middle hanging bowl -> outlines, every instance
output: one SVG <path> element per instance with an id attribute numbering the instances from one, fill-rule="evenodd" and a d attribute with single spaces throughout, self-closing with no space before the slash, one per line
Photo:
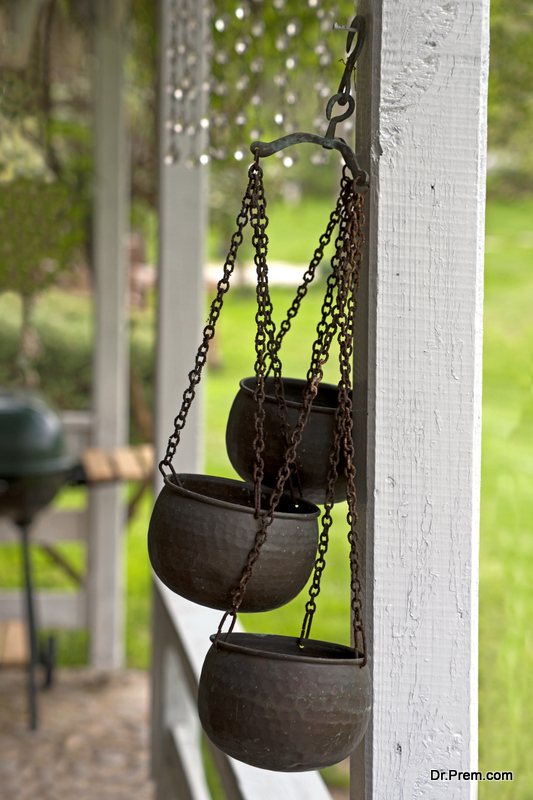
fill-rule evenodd
<path id="1" fill-rule="evenodd" d="M 228 610 L 257 533 L 261 526 L 261 520 L 254 517 L 254 486 L 226 478 L 192 474 L 179 474 L 180 486 L 168 476 L 154 506 L 148 533 L 148 551 L 154 571 L 166 586 L 178 594 L 198 604 L 221 610 Z M 274 513 L 274 520 L 267 530 L 268 538 L 262 548 L 239 610 L 245 612 L 262 612 L 282 606 L 294 598 L 305 586 L 313 568 L 317 549 L 319 508 L 305 501 L 296 504 L 284 495 Z M 269 494 L 262 492 L 262 510 L 268 510 Z"/>
<path id="2" fill-rule="evenodd" d="M 335 413 L 337 405 L 337 386 L 321 383 L 296 453 L 297 480 L 293 477 L 293 491 L 297 497 L 300 485 L 305 499 L 313 503 L 324 504 L 326 495 L 327 479 L 333 442 Z M 226 433 L 226 445 L 230 462 L 240 477 L 246 480 L 253 480 L 256 400 L 254 400 L 255 376 L 240 380 L 240 388 L 230 411 Z M 278 413 L 278 403 L 275 393 L 274 378 L 270 377 L 265 380 L 264 423 L 264 436 L 265 448 L 262 454 L 265 464 L 265 486 L 275 487 L 279 467 L 283 464 L 286 447 L 286 443 Z M 296 423 L 302 406 L 302 393 L 308 381 L 283 377 L 282 381 L 288 413 L 287 421 L 292 431 Z M 338 469 L 339 476 L 335 488 L 335 503 L 346 499 L 345 459 L 341 453 Z M 290 488 L 286 483 L 285 492 Z"/>

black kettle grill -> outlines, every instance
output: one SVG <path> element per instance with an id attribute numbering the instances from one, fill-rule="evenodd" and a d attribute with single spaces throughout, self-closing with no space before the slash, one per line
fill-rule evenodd
<path id="1" fill-rule="evenodd" d="M 37 719 L 35 669 L 39 662 L 45 667 L 45 686 L 49 686 L 52 679 L 54 656 L 53 639 L 49 639 L 47 650 L 42 653 L 38 652 L 36 623 L 28 542 L 28 531 L 34 515 L 50 503 L 61 486 L 70 479 L 76 464 L 73 458 L 66 454 L 62 424 L 60 418 L 41 394 L 27 390 L 1 388 L 0 393 L 0 516 L 6 516 L 12 519 L 20 531 L 23 557 L 26 597 L 26 608 L 30 649 L 30 660 L 28 672 L 28 685 L 31 729 L 37 729 Z"/>

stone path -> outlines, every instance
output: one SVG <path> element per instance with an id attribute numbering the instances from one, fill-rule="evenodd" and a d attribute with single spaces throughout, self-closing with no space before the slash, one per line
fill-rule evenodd
<path id="1" fill-rule="evenodd" d="M 38 693 L 39 728 L 36 732 L 29 731 L 26 686 L 26 672 L 22 669 L 0 669 L 0 800 L 154 800 L 154 787 L 149 777 L 149 674 L 137 671 L 106 673 L 85 668 L 55 670 L 53 688 Z M 348 790 L 331 789 L 333 800 L 349 800 Z M 347 770 L 347 762 L 339 767 Z"/>
<path id="2" fill-rule="evenodd" d="M 0 800 L 154 800 L 153 784 L 149 779 L 149 675 L 141 672 L 102 673 L 87 669 L 56 670 L 55 684 L 50 690 L 39 692 L 39 728 L 35 733 L 28 729 L 27 697 L 24 670 L 0 670 Z"/>

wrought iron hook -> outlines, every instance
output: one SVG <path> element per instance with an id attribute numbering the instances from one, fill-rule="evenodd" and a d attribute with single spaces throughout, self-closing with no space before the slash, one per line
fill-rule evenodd
<path id="1" fill-rule="evenodd" d="M 327 149 L 336 149 L 341 153 L 356 182 L 360 186 L 368 186 L 369 176 L 359 165 L 355 153 L 345 140 L 335 135 L 337 124 L 350 116 L 355 108 L 355 101 L 350 92 L 351 77 L 357 60 L 364 44 L 365 32 L 365 21 L 363 16 L 356 16 L 347 29 L 336 24 L 335 29 L 345 29 L 349 31 L 346 44 L 347 53 L 351 49 L 356 32 L 357 40 L 355 46 L 345 62 L 345 68 L 339 86 L 338 92 L 329 99 L 326 109 L 326 116 L 329 122 L 328 128 L 325 136 L 310 133 L 300 132 L 292 133 L 271 142 L 255 141 L 250 145 L 250 149 L 256 158 L 269 156 L 290 146 L 302 143 L 318 144 Z M 348 104 L 348 108 L 344 113 L 331 117 L 333 109 L 336 103 L 342 106 Z"/>
<path id="2" fill-rule="evenodd" d="M 349 93 L 351 76 L 364 44 L 365 38 L 365 18 L 362 16 L 355 16 L 347 30 L 349 31 L 346 44 L 346 52 L 350 53 L 346 62 L 345 69 L 339 87 L 339 92 L 343 91 Z M 358 35 L 355 47 L 351 53 L 350 52 L 356 31 Z M 340 25 L 335 29 L 342 29 Z"/>

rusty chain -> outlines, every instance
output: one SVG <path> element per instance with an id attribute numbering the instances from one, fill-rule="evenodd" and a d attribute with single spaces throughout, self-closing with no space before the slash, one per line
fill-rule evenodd
<path id="1" fill-rule="evenodd" d="M 364 238 L 362 231 L 364 195 L 356 192 L 355 182 L 349 179 L 344 169 L 339 201 L 330 218 L 330 224 L 338 211 L 339 231 L 335 244 L 336 249 L 328 281 L 306 386 L 303 392 L 303 401 L 296 424 L 289 438 L 283 465 L 279 469 L 275 487 L 271 493 L 267 511 L 260 515 L 260 489 L 256 497 L 256 515 L 262 519 L 229 609 L 222 617 L 215 640 L 216 647 L 227 617 L 232 617 L 226 640 L 232 631 L 256 562 L 268 537 L 268 527 L 272 524 L 275 511 L 291 474 L 291 467 L 323 375 L 323 367 L 328 358 L 332 341 L 338 330 L 340 373 L 338 404 L 335 416 L 334 435 L 326 493 L 326 502 L 313 578 L 299 645 L 309 636 L 328 547 L 335 485 L 338 477 L 338 466 L 342 447 L 346 460 L 348 513 L 354 644 L 357 652 L 360 642 L 364 658 L 361 667 L 367 663 L 367 650 L 362 609 L 362 586 L 360 576 L 360 556 L 358 548 L 354 455 L 352 431 L 351 358 L 353 351 L 353 322 L 356 305 L 355 296 L 358 288 Z M 256 172 L 257 186 L 252 198 L 251 212 L 258 279 L 258 313 L 256 320 L 260 328 L 256 366 L 259 371 L 264 400 L 264 353 L 269 352 L 276 376 L 282 376 L 278 353 L 283 336 L 276 337 L 271 315 L 272 309 L 268 289 L 266 254 L 268 240 L 265 233 L 267 223 L 261 173 Z M 256 414 L 256 463 L 263 433 L 259 410 Z M 286 333 L 307 289 L 307 284 L 303 293 L 290 307 L 296 311 L 286 319 Z M 261 387 L 257 394 L 260 405 Z M 256 212 L 254 203 L 260 206 Z M 331 226 L 330 236 L 335 226 Z"/>
<path id="2" fill-rule="evenodd" d="M 353 322 L 361 258 L 364 195 L 355 193 L 354 185 L 344 170 L 339 200 L 291 307 L 276 338 L 268 283 L 267 250 L 268 246 L 266 205 L 263 183 L 263 173 L 257 158 L 249 169 L 249 180 L 224 268 L 196 356 L 194 368 L 189 374 L 189 385 L 184 392 L 180 411 L 174 421 L 174 431 L 169 440 L 165 457 L 158 466 L 165 478 L 165 466 L 169 468 L 179 486 L 180 482 L 172 463 L 203 368 L 227 291 L 245 226 L 250 221 L 253 229 L 258 299 L 255 373 L 257 378 L 254 396 L 257 402 L 254 448 L 256 457 L 254 467 L 255 515 L 262 520 L 229 610 L 224 614 L 217 633 L 216 645 L 226 619 L 231 616 L 230 634 L 262 547 L 268 536 L 268 530 L 294 464 L 298 447 L 323 375 L 323 367 L 329 356 L 330 346 L 338 329 L 339 359 L 341 374 L 324 514 L 313 578 L 300 640 L 309 637 L 328 546 L 335 485 L 338 475 L 338 466 L 342 446 L 346 459 L 347 490 L 354 642 L 357 649 L 360 640 L 366 664 L 367 652 L 362 609 L 362 590 L 356 525 L 357 521 L 353 458 L 351 383 L 351 356 L 353 352 Z M 311 281 L 337 223 L 340 229 L 335 243 L 336 249 L 322 307 L 302 404 L 295 427 L 291 432 L 286 421 L 287 416 L 278 351 Z M 279 469 L 275 488 L 271 493 L 268 508 L 261 518 L 261 488 L 264 471 L 262 452 L 264 448 L 264 389 L 267 354 L 274 373 L 279 415 L 285 430 L 287 446 L 283 465 Z"/>
<path id="3" fill-rule="evenodd" d="M 242 203 L 241 209 L 236 219 L 237 229 L 231 239 L 229 252 L 224 264 L 223 275 L 217 285 L 217 293 L 211 305 L 207 323 L 203 330 L 202 341 L 196 354 L 194 369 L 188 374 L 189 384 L 183 395 L 181 408 L 174 422 L 174 431 L 169 439 L 165 456 L 159 464 L 159 469 L 163 477 L 167 477 L 165 467 L 169 467 L 177 484 L 181 485 L 172 463 L 173 458 L 176 452 L 191 404 L 195 396 L 196 388 L 200 381 L 202 372 L 206 362 L 209 346 L 215 332 L 215 327 L 221 311 L 225 294 L 229 289 L 229 281 L 234 269 L 238 250 L 243 241 L 243 231 L 248 223 L 255 179 L 255 172 L 258 165 L 254 162 L 251 166 L 248 173 L 248 185 Z"/>
<path id="4" fill-rule="evenodd" d="M 294 299 L 281 325 L 270 354 L 271 360 L 267 373 L 274 367 L 275 385 L 275 391 L 277 402 L 277 413 L 281 423 L 281 429 L 285 439 L 286 447 L 290 447 L 290 428 L 287 422 L 288 411 L 283 394 L 283 388 L 281 380 L 281 363 L 279 359 L 279 353 L 284 337 L 291 327 L 292 320 L 297 314 L 310 284 L 314 278 L 318 267 L 323 259 L 325 248 L 329 245 L 333 232 L 341 220 L 342 198 L 341 192 L 334 209 L 331 213 L 325 232 L 321 235 L 318 246 L 315 251 Z M 329 345 L 323 345 L 324 336 L 327 329 L 327 318 L 331 313 L 331 309 L 336 278 L 335 271 L 328 276 L 326 293 L 317 330 L 319 341 L 312 346 L 315 357 L 306 378 L 311 381 L 317 359 L 322 351 L 329 352 Z M 293 501 L 295 501 L 294 481 L 296 481 L 298 496 L 302 497 L 302 488 L 296 464 L 292 464 L 289 480 L 289 487 Z M 341 188 L 348 180 L 347 171 L 345 166 L 341 183 Z M 331 340 L 335 332 L 331 331 Z"/>
<path id="5" fill-rule="evenodd" d="M 255 436 L 253 446 L 255 456 L 253 472 L 254 488 L 255 518 L 259 518 L 261 510 L 261 491 L 264 474 L 264 460 L 262 456 L 265 447 L 264 436 L 264 422 L 265 416 L 264 403 L 265 395 L 266 355 L 268 348 L 268 341 L 273 338 L 272 308 L 268 289 L 268 269 L 266 259 L 268 247 L 266 204 L 263 182 L 263 173 L 256 157 L 250 216 L 250 221 L 253 232 L 252 237 L 257 278 L 257 311 L 255 317 L 256 327 L 255 344 L 256 358 L 254 366 L 256 381 L 253 396 L 257 406 L 254 417 Z"/>
<path id="6" fill-rule="evenodd" d="M 339 223 L 342 203 L 341 197 L 339 197 L 335 208 L 331 213 L 325 232 L 320 237 L 318 246 L 315 251 L 308 267 L 303 276 L 302 282 L 298 288 L 294 299 L 286 314 L 285 319 L 281 322 L 279 331 L 275 340 L 275 352 L 278 354 L 285 336 L 291 328 L 292 321 L 297 314 L 303 300 L 307 293 L 309 286 L 315 277 L 316 271 L 323 259 L 325 249 L 329 244 L 334 230 Z"/>
<path id="7" fill-rule="evenodd" d="M 346 461 L 345 472 L 347 479 L 347 497 L 349 505 L 351 582 L 355 605 L 358 610 L 354 615 L 355 647 L 358 645 L 358 632 L 362 635 L 362 647 L 366 664 L 366 647 L 365 638 L 360 626 L 361 590 L 357 545 L 354 478 L 352 429 L 351 378 L 351 357 L 353 350 L 353 320 L 355 309 L 355 295 L 358 289 L 361 260 L 361 247 L 364 240 L 362 229 L 364 218 L 361 211 L 365 196 L 355 194 L 353 182 L 343 181 L 341 192 L 343 207 L 341 223 L 332 265 L 336 280 L 331 282 L 338 287 L 336 301 L 332 309 L 333 298 L 331 293 L 326 293 L 319 333 L 313 352 L 314 358 L 319 359 L 323 348 L 329 350 L 330 337 L 338 329 L 340 376 L 338 388 L 338 401 L 335 415 L 334 435 L 327 481 L 326 498 L 316 561 L 300 637 L 300 646 L 303 646 L 303 639 L 309 637 L 322 575 L 326 564 L 325 559 L 329 543 L 329 532 L 332 522 L 331 512 L 334 502 L 334 493 L 338 472 L 341 444 Z M 325 312 L 331 315 L 329 323 Z"/>

